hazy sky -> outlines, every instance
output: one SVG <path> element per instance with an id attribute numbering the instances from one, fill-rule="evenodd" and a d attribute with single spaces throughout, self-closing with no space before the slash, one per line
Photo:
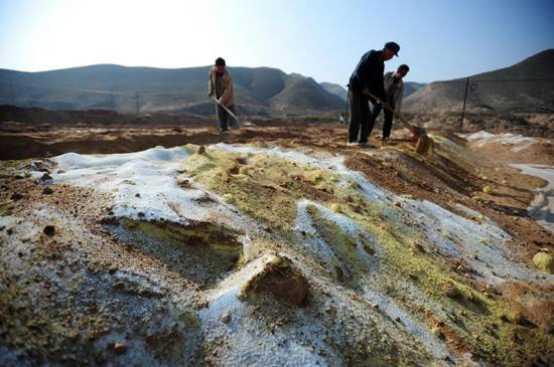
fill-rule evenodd
<path id="1" fill-rule="evenodd" d="M 34 71 L 102 63 L 113 63 L 131 66 L 184 67 L 211 64 L 217 55 L 225 57 L 231 66 L 269 66 L 314 77 L 318 81 L 328 81 L 346 84 L 349 76 L 362 54 L 369 49 L 380 48 L 386 41 L 395 40 L 401 45 L 400 57 L 386 64 L 389 70 L 402 63 L 408 63 L 413 69 L 407 79 L 424 82 L 454 78 L 510 65 L 544 49 L 554 48 L 554 0 L 505 0 L 319 1 L 315 0 L 201 1 L 135 1 L 0 0 L 0 68 Z"/>

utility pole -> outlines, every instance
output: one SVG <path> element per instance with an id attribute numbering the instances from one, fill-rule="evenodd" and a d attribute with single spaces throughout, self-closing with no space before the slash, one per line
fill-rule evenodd
<path id="1" fill-rule="evenodd" d="M 16 104 L 16 97 L 15 88 L 13 83 L 14 82 L 10 80 L 9 85 L 9 100 L 11 105 L 15 106 Z"/>
<path id="2" fill-rule="evenodd" d="M 463 122 L 465 117 L 466 105 L 467 98 L 468 94 L 469 84 L 470 79 L 469 76 L 466 80 L 465 86 L 464 97 L 463 103 L 462 112 L 460 123 L 460 131 L 462 130 L 463 126 Z"/>
<path id="3" fill-rule="evenodd" d="M 138 115 L 140 111 L 140 96 L 138 92 L 137 91 L 135 96 L 136 102 L 136 115 Z"/>

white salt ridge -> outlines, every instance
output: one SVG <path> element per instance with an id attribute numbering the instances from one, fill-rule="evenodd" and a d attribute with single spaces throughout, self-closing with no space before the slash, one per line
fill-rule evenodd
<path id="1" fill-rule="evenodd" d="M 214 146 L 229 152 L 244 154 L 265 154 L 327 170 L 341 176 L 343 180 L 339 185 L 347 185 L 353 182 L 359 186 L 360 192 L 369 202 L 381 205 L 389 211 L 397 213 L 400 218 L 404 217 L 406 226 L 413 227 L 413 223 L 417 223 L 420 231 L 439 252 L 446 256 L 462 259 L 473 268 L 484 281 L 494 284 L 508 280 L 515 279 L 538 282 L 550 281 L 553 276 L 546 276 L 509 259 L 505 247 L 505 242 L 511 238 L 508 234 L 497 226 L 492 220 L 485 218 L 479 223 L 470 220 L 449 211 L 431 202 L 424 200 L 415 200 L 396 195 L 369 182 L 362 173 L 350 170 L 344 165 L 344 157 L 327 155 L 320 157 L 311 156 L 303 152 L 287 150 L 278 147 L 270 148 L 259 148 L 247 146 L 237 146 L 225 144 L 218 144 Z M 396 208 L 390 204 L 398 201 L 403 203 L 403 208 Z M 311 244 L 324 250 L 324 246 L 315 242 Z M 307 219 L 303 217 L 296 222 Z"/>
<path id="2" fill-rule="evenodd" d="M 166 220 L 172 222 L 185 224 L 191 221 L 212 221 L 216 218 L 219 223 L 245 230 L 253 229 L 253 224 L 238 214 L 234 208 L 224 202 L 216 195 L 200 189 L 184 189 L 178 186 L 176 180 L 179 168 L 190 155 L 189 151 L 181 147 L 170 148 L 156 147 L 141 152 L 120 154 L 100 155 L 85 155 L 69 153 L 53 158 L 62 173 L 51 174 L 55 183 L 68 183 L 80 186 L 91 187 L 115 195 L 113 211 L 115 216 L 146 220 Z"/>
<path id="3" fill-rule="evenodd" d="M 371 270 L 376 270 L 377 263 L 377 259 L 383 255 L 383 251 L 378 245 L 375 239 L 368 233 L 360 229 L 358 224 L 346 216 L 336 213 L 325 207 L 317 203 L 307 200 L 302 200 L 297 203 L 297 215 L 294 229 L 297 235 L 298 241 L 311 251 L 313 255 L 334 269 L 334 266 L 339 266 L 344 274 L 349 274 L 350 270 L 347 264 L 342 264 L 333 251 L 331 244 L 326 243 L 324 239 L 320 237 L 314 222 L 307 210 L 310 206 L 316 209 L 321 217 L 337 225 L 346 234 L 352 239 L 356 241 L 356 251 L 358 258 L 366 263 L 368 272 Z M 362 246 L 365 244 L 372 248 L 379 255 L 373 257 L 368 255 Z"/>
<path id="4" fill-rule="evenodd" d="M 418 339 L 435 358 L 442 360 L 447 356 L 454 359 L 449 353 L 445 343 L 441 341 L 428 330 L 424 325 L 413 319 L 411 315 L 405 311 L 391 298 L 383 294 L 370 289 L 365 289 L 363 296 L 370 302 L 379 306 L 379 310 L 388 316 L 392 320 L 399 320 L 406 331 Z"/>
<path id="5" fill-rule="evenodd" d="M 307 200 L 303 200 L 298 203 L 298 213 L 294 228 L 298 232 L 304 232 L 311 235 L 306 238 L 299 237 L 299 240 L 313 251 L 315 256 L 319 258 L 322 253 L 327 257 L 327 262 L 329 265 L 340 264 L 343 272 L 348 275 L 349 269 L 339 262 L 335 257 L 332 250 L 332 244 L 328 244 L 320 237 L 311 217 L 307 211 L 307 206 L 314 206 L 322 217 L 334 223 L 353 239 L 358 239 L 361 235 L 366 238 L 371 238 L 371 236 L 363 232 L 356 223 L 346 216 L 336 213 L 321 205 Z M 379 309 L 392 320 L 400 319 L 405 330 L 418 339 L 436 359 L 443 359 L 448 353 L 446 346 L 429 332 L 426 328 L 416 321 L 391 298 L 367 287 L 365 288 L 363 296 L 372 303 L 379 305 Z M 377 259 L 383 257 L 383 250 L 371 239 L 373 244 L 372 248 L 376 251 L 376 256 L 371 257 L 366 254 L 362 247 L 361 243 L 357 240 L 357 251 L 359 258 L 365 259 L 368 264 L 368 272 L 376 270 L 377 263 Z"/>
<path id="6" fill-rule="evenodd" d="M 519 152 L 528 148 L 537 142 L 537 139 L 530 137 L 526 137 L 518 134 L 506 133 L 496 135 L 489 133 L 485 131 L 480 131 L 475 133 L 464 136 L 467 140 L 472 142 L 476 142 L 477 146 L 482 146 L 488 143 L 496 143 L 504 145 L 510 145 L 515 146 L 510 150 L 514 152 Z"/>
<path id="7" fill-rule="evenodd" d="M 538 223 L 551 232 L 554 233 L 554 166 L 540 165 L 512 164 L 511 166 L 520 170 L 525 174 L 541 178 L 547 182 L 546 186 L 536 190 L 535 198 L 528 208 L 528 211 L 531 216 L 536 219 Z"/>

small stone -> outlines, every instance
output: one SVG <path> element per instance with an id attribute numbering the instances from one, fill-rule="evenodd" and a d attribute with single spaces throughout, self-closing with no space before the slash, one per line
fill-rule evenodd
<path id="1" fill-rule="evenodd" d="M 135 197 L 140 198 L 141 197 L 140 193 L 136 193 L 135 196 Z"/>
<path id="2" fill-rule="evenodd" d="M 197 151 L 198 154 L 203 154 L 207 151 L 206 150 L 204 146 L 200 146 Z"/>
<path id="3" fill-rule="evenodd" d="M 448 297 L 453 299 L 460 298 L 462 295 L 461 291 L 454 285 L 452 284 L 447 284 L 444 288 L 444 294 Z"/>
<path id="4" fill-rule="evenodd" d="M 492 187 L 488 185 L 487 185 L 483 187 L 483 192 L 487 194 L 491 194 L 493 191 Z"/>
<path id="5" fill-rule="evenodd" d="M 231 315 L 228 311 L 224 313 L 221 317 L 221 321 L 226 324 L 228 324 L 231 320 Z"/>
<path id="6" fill-rule="evenodd" d="M 43 229 L 43 233 L 50 237 L 54 235 L 55 233 L 55 227 L 52 225 L 48 225 Z"/>
<path id="7" fill-rule="evenodd" d="M 125 352 L 127 348 L 127 346 L 126 344 L 122 342 L 117 342 L 119 343 L 115 343 L 113 348 L 115 352 L 120 354 Z"/>
<path id="8" fill-rule="evenodd" d="M 52 178 L 48 173 L 45 173 L 41 176 L 41 180 L 44 181 L 52 180 Z"/>
<path id="9" fill-rule="evenodd" d="M 536 254 L 535 254 L 533 258 L 533 262 L 537 268 L 549 274 L 554 274 L 554 258 L 552 254 L 545 252 L 541 251 Z"/>
<path id="10" fill-rule="evenodd" d="M 53 193 L 53 190 L 49 187 L 45 187 L 42 192 L 42 194 L 47 195 L 49 195 Z"/>
<path id="11" fill-rule="evenodd" d="M 341 204 L 336 203 L 332 203 L 334 204 L 331 204 L 330 208 L 333 212 L 338 213 L 342 213 L 342 209 L 340 205 Z"/>
<path id="12" fill-rule="evenodd" d="M 11 195 L 11 200 L 16 201 L 17 201 L 23 198 L 23 195 L 17 192 L 16 192 Z"/>
<path id="13" fill-rule="evenodd" d="M 444 334 L 438 326 L 436 326 L 431 329 L 432 334 L 436 336 L 437 338 L 441 339 L 445 339 L 445 335 Z"/>

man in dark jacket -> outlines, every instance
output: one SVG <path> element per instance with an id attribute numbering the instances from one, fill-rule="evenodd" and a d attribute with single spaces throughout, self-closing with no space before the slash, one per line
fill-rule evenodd
<path id="1" fill-rule="evenodd" d="M 355 144 L 366 145 L 368 141 L 371 114 L 369 108 L 369 100 L 374 105 L 378 103 L 370 94 L 378 98 L 382 101 L 386 101 L 386 96 L 384 88 L 384 62 L 390 60 L 393 56 L 397 56 L 400 46 L 394 42 L 388 42 L 381 51 L 371 50 L 363 55 L 352 75 L 349 82 L 349 95 L 350 117 L 348 140 L 348 144 Z"/>

